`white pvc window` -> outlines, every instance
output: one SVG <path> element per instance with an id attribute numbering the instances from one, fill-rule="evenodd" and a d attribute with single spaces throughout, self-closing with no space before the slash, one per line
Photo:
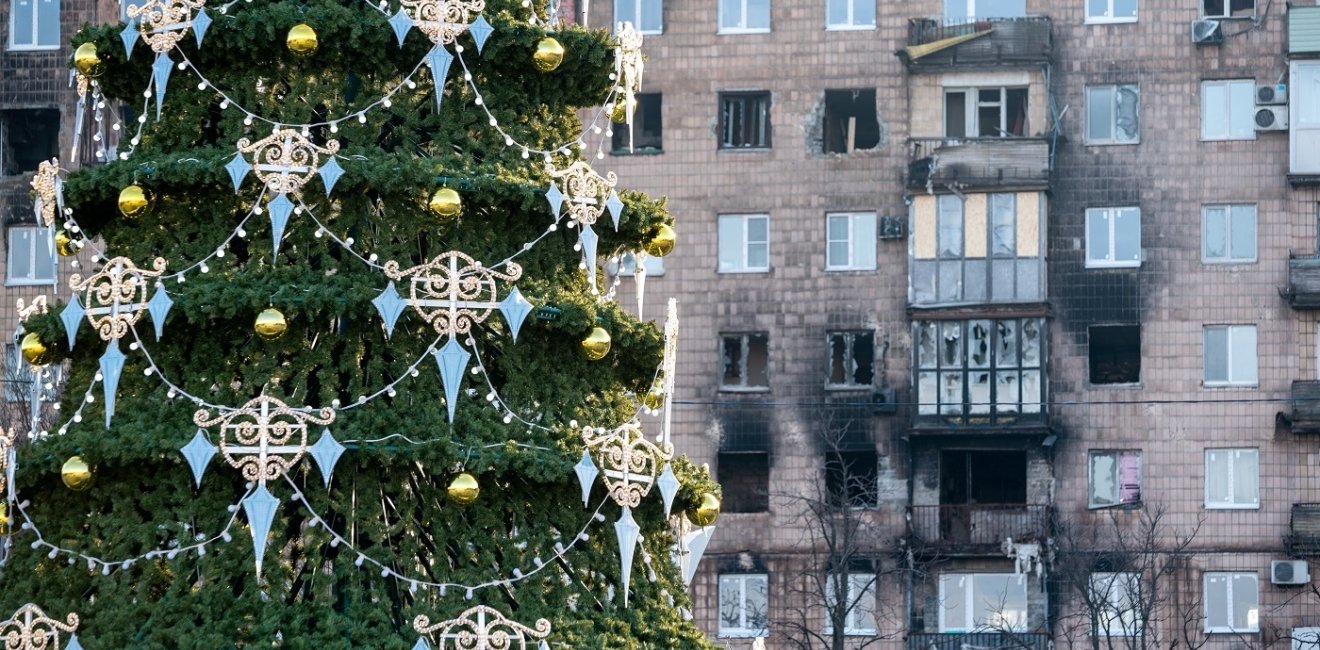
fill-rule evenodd
<path id="1" fill-rule="evenodd" d="M 1205 632 L 1210 633 L 1238 633 L 1259 631 L 1259 589 L 1257 576 L 1253 573 L 1215 572 L 1206 572 L 1204 576 L 1204 600 Z"/>
<path id="2" fill-rule="evenodd" d="M 827 0 L 827 29 L 835 30 L 848 29 L 873 29 L 876 25 L 876 0 Z"/>
<path id="3" fill-rule="evenodd" d="M 1138 16 L 1138 0 L 1084 0 L 1086 4 L 1086 23 L 1114 23 L 1137 22 Z"/>
<path id="4" fill-rule="evenodd" d="M 1119 84 L 1115 85 L 1087 86 L 1086 90 L 1085 139 L 1086 144 L 1134 144 L 1139 142 L 1139 87 L 1135 84 Z"/>
<path id="5" fill-rule="evenodd" d="M 56 262 L 52 229 L 38 226 L 16 226 L 8 229 L 8 249 L 6 286 L 49 285 L 55 284 L 56 274 Z"/>
<path id="6" fill-rule="evenodd" d="M 1205 327 L 1203 331 L 1204 381 L 1205 386 L 1255 386 L 1258 382 L 1257 355 L 1257 331 L 1255 325 L 1218 325 Z"/>
<path id="7" fill-rule="evenodd" d="M 1205 507 L 1209 509 L 1256 509 L 1260 507 L 1259 486 L 1259 450 L 1252 448 L 1205 450 Z"/>
<path id="8" fill-rule="evenodd" d="M 1121 208 L 1093 208 L 1086 211 L 1086 268 L 1123 267 L 1139 267 L 1141 263 L 1140 209 L 1135 207 L 1123 207 Z"/>
<path id="9" fill-rule="evenodd" d="M 719 623 L 718 634 L 722 637 L 763 637 L 768 635 L 768 576 L 764 574 L 728 574 L 719 576 Z"/>
<path id="10" fill-rule="evenodd" d="M 759 215 L 721 215 L 718 220 L 719 257 L 718 264 L 718 273 L 769 272 L 769 232 L 768 215 Z"/>
<path id="11" fill-rule="evenodd" d="M 770 0 L 719 0 L 719 33 L 725 34 L 734 33 L 761 33 L 770 31 Z"/>
<path id="12" fill-rule="evenodd" d="M 11 0 L 10 10 L 9 50 L 34 50 L 57 49 L 61 46 L 60 27 L 60 0 Z"/>
<path id="13" fill-rule="evenodd" d="M 1205 206 L 1203 210 L 1203 241 L 1202 258 L 1204 263 L 1249 263 L 1257 261 L 1257 209 L 1255 204 Z"/>
<path id="14" fill-rule="evenodd" d="M 663 34 L 663 0 L 615 0 L 614 7 L 614 21 L 616 25 L 626 22 L 631 23 L 636 30 L 643 34 Z"/>
<path id="15" fill-rule="evenodd" d="M 849 270 L 872 270 L 876 268 L 876 213 L 838 213 L 827 215 L 827 239 L 826 270 L 832 271 Z"/>
<path id="16" fill-rule="evenodd" d="M 1202 104 L 1201 108 L 1202 140 L 1221 140 L 1256 139 L 1254 120 L 1255 101 L 1254 97 L 1255 83 L 1253 79 L 1237 80 L 1203 81 L 1202 86 Z"/>
<path id="17" fill-rule="evenodd" d="M 842 605 L 848 609 L 845 616 L 844 635 L 874 635 L 877 631 L 875 611 L 876 607 L 876 597 L 875 588 L 877 577 L 873 574 L 865 574 L 849 573 L 847 577 L 847 595 Z M 827 584 L 827 617 L 825 634 L 831 634 L 833 630 L 832 622 L 828 620 L 829 614 L 839 603 L 835 576 L 826 576 Z"/>
<path id="18" fill-rule="evenodd" d="M 1092 636 L 1139 636 L 1143 631 L 1143 621 L 1140 611 L 1140 574 L 1128 572 L 1120 573 L 1105 573 L 1100 572 L 1091 574 L 1088 586 L 1090 590 L 1088 605 L 1092 612 Z"/>
<path id="19" fill-rule="evenodd" d="M 1027 576 L 1023 574 L 942 574 L 940 580 L 939 628 L 942 633 L 963 633 L 981 630 L 1025 632 L 1027 624 Z"/>

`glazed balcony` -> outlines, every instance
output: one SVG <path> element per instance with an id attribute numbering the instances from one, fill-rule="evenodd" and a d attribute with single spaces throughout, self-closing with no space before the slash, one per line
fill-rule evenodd
<path id="1" fill-rule="evenodd" d="M 1050 506 L 1041 504 L 962 504 L 957 505 L 913 506 L 908 507 L 909 540 L 913 548 L 951 555 L 1002 554 L 1001 545 L 1010 537 L 1016 542 L 1042 542 L 1047 538 Z"/>
<path id="2" fill-rule="evenodd" d="M 921 137 L 909 139 L 909 162 L 906 186 L 910 190 L 920 192 L 937 192 L 946 187 L 957 187 L 960 192 L 1044 190 L 1049 188 L 1052 163 L 1049 139 L 1041 137 L 991 137 L 965 138 Z"/>
<path id="3" fill-rule="evenodd" d="M 897 52 L 911 73 L 936 72 L 974 68 L 1001 68 L 1005 66 L 1034 66 L 1049 62 L 1052 55 L 1052 31 L 1050 18 L 1043 16 L 979 20 L 957 23 L 948 23 L 940 18 L 915 18 L 909 20 L 907 46 Z"/>

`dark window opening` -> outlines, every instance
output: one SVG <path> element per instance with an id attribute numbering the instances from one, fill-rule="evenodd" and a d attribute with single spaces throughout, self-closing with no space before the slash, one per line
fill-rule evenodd
<path id="1" fill-rule="evenodd" d="M 612 149 L 614 153 L 657 152 L 662 151 L 662 132 L 661 93 L 640 93 L 634 96 L 636 100 L 631 137 L 629 126 L 625 123 L 616 123 L 612 125 Z M 630 150 L 630 136 L 632 145 Z"/>
<path id="2" fill-rule="evenodd" d="M 721 386 L 728 388 L 768 388 L 768 336 L 763 333 L 723 335 L 721 344 L 722 350 L 723 372 Z"/>
<path id="3" fill-rule="evenodd" d="M 719 131 L 720 135 L 720 148 L 767 148 L 771 147 L 770 130 L 770 111 L 771 96 L 768 91 L 744 93 L 721 93 L 720 98 Z"/>
<path id="4" fill-rule="evenodd" d="M 880 130 L 876 106 L 876 93 L 874 89 L 861 89 L 857 90 L 825 90 L 824 141 L 824 152 L 829 153 L 849 153 L 858 149 L 871 149 L 879 146 Z"/>
<path id="5" fill-rule="evenodd" d="M 873 449 L 857 451 L 833 451 L 826 454 L 825 471 L 826 486 L 832 505 L 865 508 L 877 507 L 878 503 L 878 455 Z"/>
<path id="6" fill-rule="evenodd" d="M 966 137 L 966 93 L 961 91 L 946 92 L 945 99 L 945 138 L 959 138 Z"/>
<path id="7" fill-rule="evenodd" d="M 1212 18 L 1239 17 L 1253 17 L 1256 13 L 1255 0 L 1202 0 L 1202 12 L 1204 16 Z"/>
<path id="8" fill-rule="evenodd" d="M 720 452 L 717 457 L 717 478 L 722 488 L 721 511 L 736 513 L 768 512 L 769 476 L 769 454 L 760 452 L 742 453 Z"/>
<path id="9" fill-rule="evenodd" d="M 1114 326 L 1093 326 L 1089 328 L 1089 353 L 1090 383 L 1095 384 L 1125 384 L 1140 382 L 1141 356 L 1141 325 L 1116 325 Z"/>
<path id="10" fill-rule="evenodd" d="M 0 174 L 13 175 L 36 171 L 40 163 L 58 157 L 60 120 L 59 111 L 55 109 L 15 109 L 0 111 Z"/>
<path id="11" fill-rule="evenodd" d="M 830 365 L 828 384 L 838 386 L 864 387 L 872 385 L 874 372 L 874 341 L 872 332 L 833 332 L 828 334 Z"/>
<path id="12" fill-rule="evenodd" d="M 1027 488 L 1026 455 L 1025 451 L 983 450 L 951 450 L 941 452 L 941 505 L 1002 504 L 1020 505 L 1026 503 Z"/>

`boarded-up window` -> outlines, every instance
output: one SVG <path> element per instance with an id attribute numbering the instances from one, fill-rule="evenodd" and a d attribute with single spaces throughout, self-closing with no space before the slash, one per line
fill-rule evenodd
<path id="1" fill-rule="evenodd" d="M 1089 455 L 1089 486 L 1088 505 L 1092 508 L 1099 508 L 1123 505 L 1131 505 L 1141 502 L 1142 467 L 1140 450 L 1090 450 Z"/>

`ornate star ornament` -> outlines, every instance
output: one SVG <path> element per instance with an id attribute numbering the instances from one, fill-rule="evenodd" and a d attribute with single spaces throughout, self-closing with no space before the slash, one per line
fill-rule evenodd
<path id="1" fill-rule="evenodd" d="M 422 635 L 433 635 L 438 641 L 438 650 L 526 650 L 528 643 L 547 637 L 551 630 L 551 624 L 546 618 L 538 619 L 532 628 L 505 617 L 502 613 L 488 606 L 475 606 L 465 611 L 456 618 L 434 623 L 425 615 L 418 615 L 414 621 L 414 629 Z"/>
<path id="2" fill-rule="evenodd" d="M 392 279 L 410 278 L 409 289 L 405 302 L 420 314 L 439 334 L 453 336 L 469 333 L 473 325 L 484 322 L 493 310 L 501 308 L 501 301 L 497 295 L 497 281 L 513 282 L 522 276 L 521 266 L 510 261 L 503 272 L 486 267 L 467 254 L 455 250 L 443 253 L 424 264 L 402 270 L 396 261 L 388 261 L 384 266 L 384 273 Z"/>
<path id="3" fill-rule="evenodd" d="M 7 621 L 0 621 L 0 639 L 5 650 L 57 650 L 61 649 L 60 632 L 70 633 L 70 648 L 76 645 L 76 630 L 79 624 L 79 616 L 75 613 L 69 613 L 64 622 L 48 617 L 38 606 L 29 603 L 22 606 Z"/>
<path id="4" fill-rule="evenodd" d="M 401 0 L 402 7 L 406 10 L 413 22 L 434 44 L 443 46 L 453 43 L 455 39 L 469 27 L 472 15 L 483 11 L 485 4 L 484 0 Z"/>
<path id="5" fill-rule="evenodd" d="M 120 340 L 148 309 L 148 289 L 166 268 L 167 262 L 164 258 L 156 258 L 153 262 L 153 270 L 141 269 L 135 266 L 131 260 L 125 257 L 118 257 L 108 260 L 100 271 L 84 279 L 78 273 L 70 277 L 70 285 L 73 290 L 82 294 L 86 318 L 98 332 L 103 341 Z"/>
<path id="6" fill-rule="evenodd" d="M 605 208 L 608 197 L 617 183 L 617 175 L 611 171 L 604 176 L 598 175 L 585 161 L 579 160 L 561 171 L 548 163 L 547 170 L 551 177 L 561 182 L 564 187 L 564 205 L 571 223 L 589 226 L 595 224 Z"/>
<path id="7" fill-rule="evenodd" d="M 318 174 L 321 156 L 333 156 L 339 149 L 339 142 L 332 140 L 327 142 L 324 147 L 315 144 L 296 129 L 285 128 L 276 130 L 266 137 L 253 143 L 247 138 L 240 139 L 237 145 L 240 152 L 252 155 L 254 161 L 251 169 L 266 188 L 278 195 L 298 192 L 310 180 Z"/>
<path id="8" fill-rule="evenodd" d="M 213 415 L 206 409 L 199 409 L 194 415 L 194 423 L 200 427 L 210 427 L 219 424 L 219 450 L 230 466 L 240 470 L 245 479 L 262 483 L 284 476 L 308 451 L 308 424 L 329 425 L 335 418 L 335 412 L 329 406 L 316 411 L 291 408 L 278 399 L 264 395 L 251 400 L 239 408 Z"/>
<path id="9" fill-rule="evenodd" d="M 663 465 L 672 458 L 673 450 L 670 443 L 655 444 L 647 439 L 638 421 L 634 420 L 613 429 L 600 429 L 588 426 L 582 429 L 582 437 L 593 457 L 600 462 L 602 479 L 611 498 L 622 507 L 637 507 L 641 499 L 649 493 Z"/>
<path id="10" fill-rule="evenodd" d="M 135 6 L 130 5 L 127 12 L 130 19 L 134 19 L 142 26 L 141 35 L 157 54 L 168 52 L 184 38 L 189 28 L 193 26 L 193 11 L 204 8 L 205 0 L 149 0 L 144 4 Z"/>

